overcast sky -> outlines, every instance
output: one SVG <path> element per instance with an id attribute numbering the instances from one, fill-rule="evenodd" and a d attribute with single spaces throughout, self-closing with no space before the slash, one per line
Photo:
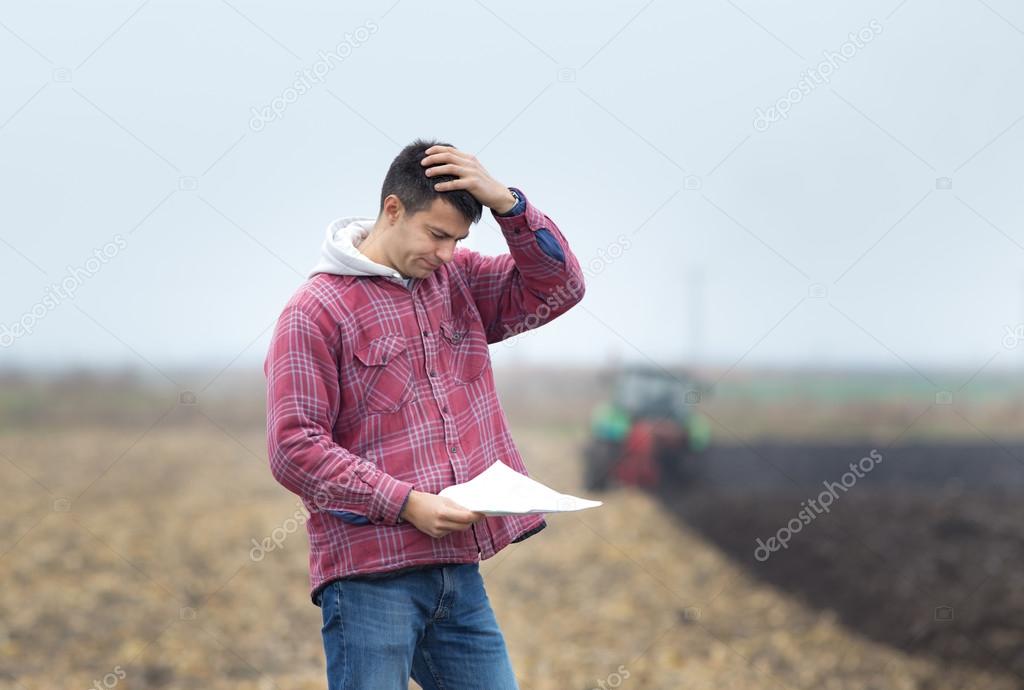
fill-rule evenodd
<path id="1" fill-rule="evenodd" d="M 342 215 L 375 215 L 382 176 L 399 148 L 416 137 L 437 137 L 476 154 L 497 179 L 520 188 L 558 224 L 589 274 L 585 302 L 550 325 L 491 349 L 495 362 L 600 362 L 611 356 L 667 364 L 683 358 L 705 363 L 1005 367 L 1024 359 L 1024 353 L 1024 127 L 1024 5 L 1007 0 L 868 0 L 854 3 L 722 1 L 596 4 L 535 2 L 364 3 L 134 0 L 127 2 L 6 2 L 0 10 L 0 194 L 0 366 L 94 364 L 260 366 L 278 313 L 316 260 L 326 223 Z M 490 255 L 507 250 L 488 213 L 465 244 Z M 55 299 L 52 285 L 73 284 L 74 295 Z M 14 323 L 29 324 L 32 333 L 15 334 Z"/>

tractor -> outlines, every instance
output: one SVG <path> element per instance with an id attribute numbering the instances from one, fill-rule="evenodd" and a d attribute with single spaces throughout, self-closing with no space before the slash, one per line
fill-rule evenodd
<path id="1" fill-rule="evenodd" d="M 679 376 L 658 367 L 631 366 L 620 370 L 614 376 L 611 399 L 594 410 L 591 421 L 591 434 L 584 449 L 584 485 L 591 491 L 605 490 L 613 483 L 646 487 L 667 483 L 677 484 L 693 481 L 695 472 L 692 456 L 703 451 L 710 443 L 710 426 L 705 418 L 694 410 L 702 395 L 697 383 L 685 376 Z"/>

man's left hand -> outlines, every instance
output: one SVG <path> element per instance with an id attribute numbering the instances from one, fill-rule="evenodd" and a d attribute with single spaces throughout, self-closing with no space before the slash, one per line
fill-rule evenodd
<path id="1" fill-rule="evenodd" d="M 506 213 L 515 206 L 516 200 L 508 187 L 494 179 L 474 156 L 453 147 L 436 145 L 426 149 L 426 155 L 420 163 L 426 168 L 426 176 L 446 175 L 457 176 L 457 180 L 435 184 L 436 191 L 448 191 L 463 189 L 469 192 L 483 205 L 499 213 Z"/>

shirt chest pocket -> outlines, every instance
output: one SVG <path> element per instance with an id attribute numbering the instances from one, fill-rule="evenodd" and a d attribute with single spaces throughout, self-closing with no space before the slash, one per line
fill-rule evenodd
<path id="1" fill-rule="evenodd" d="M 413 370 L 412 364 L 404 336 L 395 334 L 368 338 L 357 343 L 354 352 L 355 357 L 354 365 L 360 386 L 362 398 L 369 412 L 385 413 L 397 411 L 412 398 L 414 393 Z"/>
<path id="2" fill-rule="evenodd" d="M 439 326 L 441 334 L 441 350 L 449 371 L 456 382 L 469 383 L 479 378 L 490 361 L 488 346 L 482 326 L 479 322 L 464 316 L 441 320 Z"/>

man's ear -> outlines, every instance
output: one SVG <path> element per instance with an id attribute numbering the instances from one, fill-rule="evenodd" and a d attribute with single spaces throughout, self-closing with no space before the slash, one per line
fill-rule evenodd
<path id="1" fill-rule="evenodd" d="M 404 206 L 399 198 L 393 194 L 389 194 L 384 201 L 383 213 L 389 225 L 394 224 L 401 220 L 404 214 Z"/>

